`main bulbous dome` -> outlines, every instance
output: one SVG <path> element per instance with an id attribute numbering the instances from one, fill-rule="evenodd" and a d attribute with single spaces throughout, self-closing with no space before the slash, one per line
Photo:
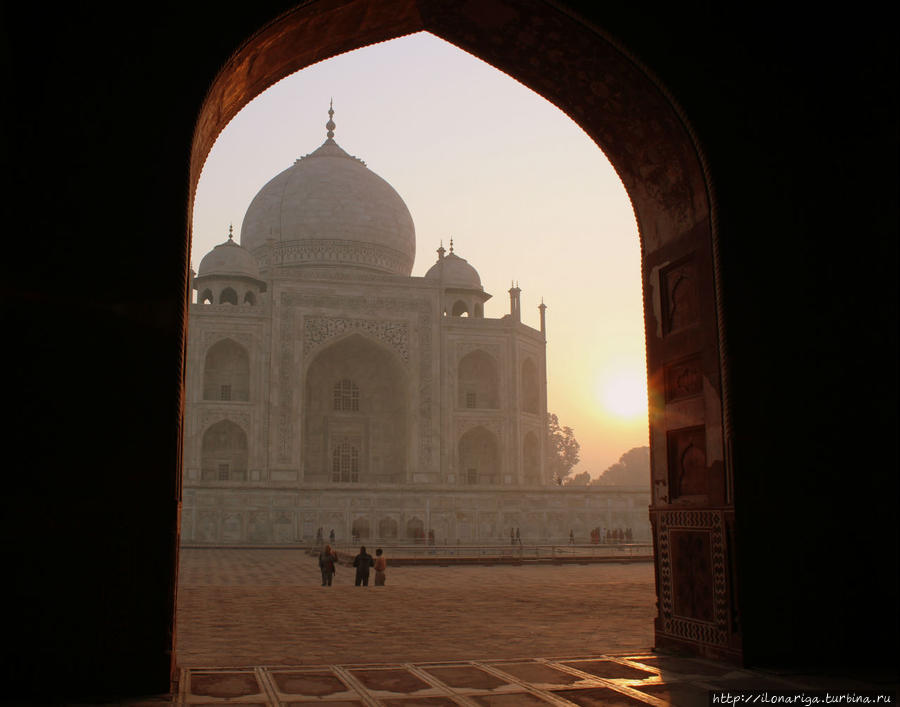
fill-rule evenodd
<path id="1" fill-rule="evenodd" d="M 346 153 L 333 139 L 334 123 L 329 119 L 327 140 L 315 151 L 301 158 L 266 184 L 253 199 L 244 217 L 241 232 L 241 245 L 259 259 L 263 267 L 275 262 L 283 266 L 303 266 L 308 265 L 358 268 L 406 276 L 410 276 L 415 256 L 415 228 L 407 206 L 390 184 L 366 167 L 363 161 Z"/>

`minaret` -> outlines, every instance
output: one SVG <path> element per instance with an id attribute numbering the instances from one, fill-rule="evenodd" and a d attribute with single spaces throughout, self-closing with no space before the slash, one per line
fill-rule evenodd
<path id="1" fill-rule="evenodd" d="M 509 291 L 510 297 L 510 314 L 513 319 L 518 322 L 521 321 L 520 304 L 520 294 L 521 290 L 518 288 L 517 283 L 511 283 L 511 287 Z"/>
<path id="2" fill-rule="evenodd" d="M 547 307 L 544 302 L 542 297 L 541 302 L 538 308 L 540 313 L 540 330 L 542 334 L 546 339 L 546 329 L 545 314 Z"/>

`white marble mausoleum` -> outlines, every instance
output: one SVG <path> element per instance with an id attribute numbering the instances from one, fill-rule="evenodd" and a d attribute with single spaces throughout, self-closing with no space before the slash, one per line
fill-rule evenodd
<path id="1" fill-rule="evenodd" d="M 182 539 L 185 544 L 271 545 L 312 542 L 319 528 L 345 542 L 354 533 L 373 542 L 406 542 L 433 533 L 437 544 L 508 542 L 511 528 L 519 528 L 524 543 L 565 542 L 571 529 L 585 543 L 592 527 L 632 528 L 635 541 L 649 541 L 649 488 L 557 487 L 545 469 L 547 410 L 545 307 L 541 305 L 540 331 L 521 323 L 519 288 L 509 289 L 509 313 L 498 319 L 484 317 L 485 292 L 475 268 L 451 249 L 438 248 L 436 261 L 422 278 L 410 276 L 417 246 L 413 220 L 402 198 L 388 183 L 336 144 L 331 110 L 326 142 L 269 181 L 252 200 L 243 221 L 239 245 L 231 235 L 202 258 L 193 281 L 197 301 L 190 305 L 185 415 Z"/>

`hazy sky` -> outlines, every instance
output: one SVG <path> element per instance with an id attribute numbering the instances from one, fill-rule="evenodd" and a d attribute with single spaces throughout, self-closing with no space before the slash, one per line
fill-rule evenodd
<path id="1" fill-rule="evenodd" d="M 646 383 L 638 234 L 631 206 L 622 184 L 604 155 L 576 124 L 549 102 L 484 62 L 425 32 L 337 56 L 287 77 L 255 99 L 222 132 L 207 159 L 198 186 L 193 217 L 193 263 L 226 238 L 230 222 L 238 239 L 246 207 L 265 183 L 325 141 L 328 101 L 334 97 L 335 141 L 396 188 L 412 213 L 417 235 L 417 255 L 412 275 L 422 276 L 434 261 L 441 238 L 479 271 L 485 290 L 494 296 L 485 306 L 485 317 L 499 317 L 508 312 L 510 280 L 520 283 L 524 323 L 538 328 L 541 296 L 547 305 L 549 411 L 558 414 L 561 424 L 573 427 L 582 447 L 582 462 L 574 472 L 588 470 L 596 477 L 629 448 L 647 444 Z"/>

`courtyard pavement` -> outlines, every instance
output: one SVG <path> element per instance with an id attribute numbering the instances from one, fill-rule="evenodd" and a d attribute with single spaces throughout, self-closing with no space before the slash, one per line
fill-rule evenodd
<path id="1" fill-rule="evenodd" d="M 651 649 L 655 598 L 652 563 L 564 565 L 389 567 L 386 587 L 353 587 L 353 568 L 339 566 L 333 587 L 322 587 L 316 560 L 301 550 L 184 549 L 180 568 L 177 635 L 179 671 L 176 695 L 125 702 L 132 705 L 356 705 L 406 707 L 417 705 L 517 706 L 540 705 L 648 705 L 706 706 L 713 691 L 764 690 L 798 694 L 811 689 L 888 691 L 896 695 L 896 684 L 815 675 L 762 673 L 701 660 L 655 654 Z"/>
<path id="2" fill-rule="evenodd" d="M 180 666 L 225 666 L 430 661 L 513 658 L 541 655 L 578 655 L 591 652 L 648 650 L 651 645 L 654 610 L 653 563 L 519 566 L 408 566 L 388 568 L 386 587 L 355 587 L 353 567 L 338 566 L 332 587 L 322 587 L 316 558 L 301 550 L 183 549 L 178 600 L 177 653 Z"/>

